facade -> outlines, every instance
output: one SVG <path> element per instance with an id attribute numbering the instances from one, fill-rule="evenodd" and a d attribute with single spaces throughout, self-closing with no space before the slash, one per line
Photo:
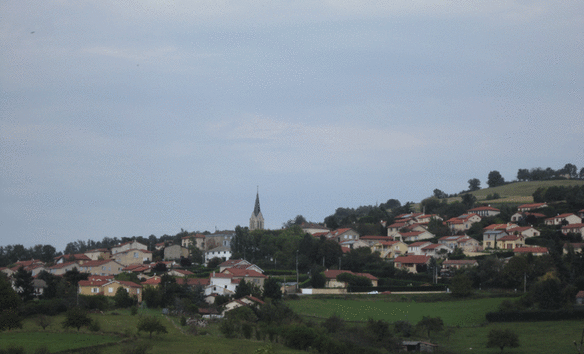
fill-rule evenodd
<path id="1" fill-rule="evenodd" d="M 483 234 L 483 246 L 485 249 L 490 248 L 496 248 L 498 240 L 506 236 L 509 236 L 507 232 L 503 230 L 488 230 L 490 231 L 485 231 Z"/>
<path id="2" fill-rule="evenodd" d="M 468 210 L 468 213 L 471 213 L 479 215 L 481 217 L 488 217 L 495 216 L 501 213 L 499 209 L 488 206 L 482 206 L 480 207 L 476 207 Z"/>
<path id="3" fill-rule="evenodd" d="M 143 250 L 147 250 L 147 246 L 136 241 L 129 241 L 113 247 L 112 246 L 111 251 L 112 255 L 116 254 L 120 252 L 124 252 L 133 249 Z"/>
<path id="4" fill-rule="evenodd" d="M 550 253 L 546 247 L 520 247 L 518 248 L 513 249 L 514 254 L 527 254 L 531 253 L 535 256 L 538 256 Z"/>
<path id="5" fill-rule="evenodd" d="M 182 258 L 187 258 L 189 254 L 189 253 L 188 249 L 180 245 L 173 245 L 164 248 L 164 260 L 178 260 Z"/>
<path id="6" fill-rule="evenodd" d="M 53 274 L 54 275 L 62 275 L 66 273 L 68 271 L 70 271 L 74 269 L 78 269 L 79 271 L 80 265 L 76 262 L 65 262 L 67 263 L 63 263 L 55 264 L 55 265 L 48 268 L 49 273 Z"/>
<path id="7" fill-rule="evenodd" d="M 446 221 L 448 226 L 452 232 L 463 232 L 469 229 L 473 224 L 482 220 L 482 218 L 476 214 L 464 214 L 457 217 L 452 218 Z"/>
<path id="8" fill-rule="evenodd" d="M 250 223 L 249 230 L 260 230 L 264 229 L 264 218 L 262 213 L 261 212 L 259 198 L 259 191 L 256 196 L 256 202 L 255 200 L 254 210 L 250 218 Z"/>
<path id="9" fill-rule="evenodd" d="M 399 241 L 381 241 L 371 246 L 372 252 L 379 252 L 382 259 L 389 258 L 394 258 L 398 256 L 405 255 L 408 250 L 408 245 L 403 242 Z"/>
<path id="10" fill-rule="evenodd" d="M 204 234 L 196 233 L 198 234 L 182 237 L 181 242 L 182 247 L 188 248 L 192 245 L 201 250 L 205 250 L 205 240 L 206 236 Z"/>
<path id="11" fill-rule="evenodd" d="M 414 242 L 418 241 L 431 239 L 435 237 L 435 235 L 429 232 L 430 231 L 416 231 L 404 232 L 400 232 L 394 235 L 393 237 L 397 239 L 399 238 L 400 239 L 404 242 Z"/>
<path id="12" fill-rule="evenodd" d="M 212 234 L 206 235 L 204 245 L 206 251 L 222 246 L 230 247 L 231 242 L 235 235 L 235 231 L 226 230 L 224 231 L 218 231 Z"/>
<path id="13" fill-rule="evenodd" d="M 100 249 L 96 249 L 87 251 L 84 254 L 89 258 L 92 260 L 102 260 L 111 258 L 111 251 L 108 250 L 104 248 Z"/>
<path id="14" fill-rule="evenodd" d="M 409 245 L 408 246 L 407 254 L 410 255 L 424 255 L 424 252 L 421 250 L 425 247 L 432 245 L 432 243 L 427 241 L 418 241 L 420 242 L 415 242 Z"/>
<path id="15" fill-rule="evenodd" d="M 445 258 L 448 254 L 452 252 L 452 250 L 446 246 L 441 244 L 432 244 L 421 248 L 423 249 L 421 250 L 424 255 L 430 256 L 434 258 Z"/>
<path id="16" fill-rule="evenodd" d="M 568 224 L 577 224 L 582 223 L 582 218 L 574 214 L 568 213 L 564 213 L 566 214 L 561 214 L 554 217 L 549 218 L 545 219 L 545 224 L 547 225 L 551 225 L 556 226 L 561 225 L 565 222 Z"/>
<path id="17" fill-rule="evenodd" d="M 231 248 L 227 246 L 221 246 L 212 249 L 206 252 L 205 253 L 205 264 L 207 264 L 211 259 L 216 258 L 220 258 L 224 261 L 230 259 L 232 255 Z"/>
<path id="18" fill-rule="evenodd" d="M 368 273 L 355 273 L 351 271 L 347 270 L 326 270 L 324 273 L 326 280 L 325 288 L 346 288 L 348 284 L 345 283 L 336 279 L 339 274 L 348 273 L 354 275 L 368 278 L 371 282 L 374 287 L 378 286 L 378 278 Z"/>
<path id="19" fill-rule="evenodd" d="M 82 264 L 79 268 L 80 272 L 88 273 L 92 275 L 111 276 L 121 273 L 124 267 L 125 266 L 115 261 L 110 259 L 100 260 L 89 261 Z"/>
<path id="20" fill-rule="evenodd" d="M 547 204 L 545 203 L 531 203 L 529 204 L 525 204 L 518 206 L 518 212 L 525 212 L 541 208 L 547 207 Z"/>
<path id="21" fill-rule="evenodd" d="M 350 228 L 340 228 L 342 229 L 337 229 L 332 231 L 328 233 L 326 237 L 329 239 L 332 239 L 339 243 L 345 241 L 358 240 L 360 235 L 354 230 Z"/>
<path id="22" fill-rule="evenodd" d="M 503 249 L 510 250 L 521 247 L 525 247 L 525 237 L 524 237 L 520 235 L 507 235 L 497 240 L 497 248 L 499 249 Z"/>
<path id="23" fill-rule="evenodd" d="M 128 250 L 117 252 L 114 254 L 112 254 L 113 259 L 124 266 L 128 266 L 132 264 L 141 264 L 145 262 L 152 262 L 152 252 L 148 251 L 144 249 L 128 249 Z"/>
<path id="24" fill-rule="evenodd" d="M 514 228 L 509 229 L 506 231 L 510 234 L 516 235 L 520 235 L 527 238 L 540 236 L 541 232 L 536 229 L 532 227 L 516 227 Z"/>
<path id="25" fill-rule="evenodd" d="M 562 225 L 561 231 L 564 235 L 565 234 L 571 233 L 580 234 L 580 236 L 584 236 L 584 223 L 579 223 L 575 224 L 570 224 L 563 226 Z"/>
<path id="26" fill-rule="evenodd" d="M 423 255 L 410 255 L 406 256 L 397 257 L 394 261 L 395 268 L 402 269 L 407 271 L 411 273 L 418 273 L 418 269 L 421 267 L 424 267 L 428 265 L 432 257 Z"/>

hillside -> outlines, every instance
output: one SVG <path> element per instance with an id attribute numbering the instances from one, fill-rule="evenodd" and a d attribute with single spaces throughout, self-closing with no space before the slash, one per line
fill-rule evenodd
<path id="1" fill-rule="evenodd" d="M 546 188 L 552 186 L 579 186 L 584 185 L 584 180 L 549 180 L 545 181 L 516 182 L 497 187 L 481 189 L 470 193 L 477 197 L 478 202 L 488 202 L 487 196 L 495 193 L 499 194 L 500 198 L 492 201 L 496 203 L 529 203 L 533 202 L 532 194 L 540 187 Z M 452 202 L 456 200 L 461 200 L 460 196 L 453 198 L 449 198 L 447 202 Z"/>

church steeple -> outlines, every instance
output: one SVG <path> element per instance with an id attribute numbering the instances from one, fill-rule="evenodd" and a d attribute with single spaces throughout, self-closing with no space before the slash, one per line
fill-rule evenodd
<path id="1" fill-rule="evenodd" d="M 253 212 L 250 219 L 250 224 L 249 229 L 252 230 L 260 229 L 264 229 L 264 220 L 263 216 L 261 212 L 259 198 L 259 188 L 258 186 L 258 191 L 256 195 L 256 199 Z"/>

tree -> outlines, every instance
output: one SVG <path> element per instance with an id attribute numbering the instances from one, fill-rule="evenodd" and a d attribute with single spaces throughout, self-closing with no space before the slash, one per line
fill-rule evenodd
<path id="1" fill-rule="evenodd" d="M 15 280 L 14 285 L 19 295 L 24 303 L 32 299 L 34 295 L 34 292 L 32 272 L 26 270 L 21 266 L 17 271 L 14 276 Z"/>
<path id="2" fill-rule="evenodd" d="M 462 196 L 462 204 L 468 209 L 469 209 L 473 208 L 477 200 L 476 196 L 472 195 L 474 194 L 467 193 L 463 195 Z"/>
<path id="3" fill-rule="evenodd" d="M 277 301 L 281 299 L 282 297 L 282 293 L 279 282 L 274 278 L 270 277 L 265 281 L 263 291 L 263 297 L 272 299 L 273 301 Z"/>
<path id="4" fill-rule="evenodd" d="M 459 274 L 454 276 L 451 282 L 452 295 L 456 297 L 464 297 L 468 296 L 472 294 L 472 280 L 465 274 Z"/>
<path id="5" fill-rule="evenodd" d="M 89 326 L 91 324 L 91 320 L 85 311 L 80 308 L 76 306 L 67 311 L 65 315 L 65 319 L 62 324 L 63 328 L 69 328 L 74 327 L 79 331 L 81 327 L 85 326 Z"/>
<path id="6" fill-rule="evenodd" d="M 570 163 L 567 163 L 560 171 L 561 173 L 569 176 L 569 178 L 576 178 L 578 177 L 578 173 L 577 168 L 576 166 Z"/>
<path id="7" fill-rule="evenodd" d="M 487 348 L 500 348 L 502 354 L 504 348 L 507 347 L 514 348 L 519 347 L 519 341 L 518 336 L 513 330 L 509 329 L 493 329 L 489 332 L 488 337 Z"/>
<path id="8" fill-rule="evenodd" d="M 433 196 L 439 199 L 443 199 L 448 197 L 448 194 L 439 189 L 434 189 L 433 194 Z"/>
<path id="9" fill-rule="evenodd" d="M 517 180 L 522 181 L 527 181 L 531 179 L 530 171 L 527 169 L 519 169 L 517 175 Z"/>
<path id="10" fill-rule="evenodd" d="M 116 290 L 116 292 L 114 296 L 114 300 L 116 307 L 121 308 L 126 308 L 131 306 L 135 303 L 134 302 L 133 298 L 129 296 L 127 289 L 121 286 Z"/>
<path id="11" fill-rule="evenodd" d="M 137 328 L 138 332 L 143 331 L 149 333 L 149 338 L 152 338 L 152 333 L 155 332 L 158 334 L 163 333 L 168 333 L 166 327 L 161 323 L 159 319 L 153 316 L 143 316 L 138 320 Z"/>
<path id="12" fill-rule="evenodd" d="M 480 189 L 480 180 L 476 178 L 474 178 L 468 180 L 469 186 L 469 190 L 471 191 L 475 191 Z"/>
<path id="13" fill-rule="evenodd" d="M 52 318 L 46 315 L 42 314 L 38 316 L 35 322 L 36 322 L 36 324 L 43 328 L 44 331 L 52 322 Z"/>
<path id="14" fill-rule="evenodd" d="M 498 186 L 505 184 L 505 180 L 504 179 L 499 172 L 495 170 L 496 171 L 491 171 L 488 175 L 488 179 L 487 184 L 488 184 L 490 188 Z"/>
<path id="15" fill-rule="evenodd" d="M 21 300 L 17 293 L 13 289 L 9 281 L 0 273 L 0 330 L 16 328 L 22 326 L 19 319 L 17 309 L 21 302 Z"/>
<path id="16" fill-rule="evenodd" d="M 246 279 L 241 279 L 241 280 L 236 289 L 235 296 L 238 299 L 251 294 L 251 288 L 250 285 L 244 280 Z"/>
<path id="17" fill-rule="evenodd" d="M 418 328 L 427 331 L 428 337 L 429 339 L 431 331 L 432 332 L 438 332 L 443 330 L 444 329 L 444 325 L 443 320 L 439 317 L 435 317 L 423 316 L 422 320 L 420 320 L 416 326 Z"/>

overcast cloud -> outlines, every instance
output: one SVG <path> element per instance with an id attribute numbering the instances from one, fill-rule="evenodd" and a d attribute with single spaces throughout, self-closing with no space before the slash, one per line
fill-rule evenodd
<path id="1" fill-rule="evenodd" d="M 275 228 L 300 213 L 312 221 L 321 221 L 338 207 L 357 207 L 396 198 L 402 202 L 422 200 L 438 188 L 451 194 L 466 189 L 470 178 L 479 178 L 484 188 L 489 171 L 498 169 L 506 180 L 514 180 L 518 168 L 584 166 L 584 4 L 580 1 L 298 1 L 1 1 L 0 9 L 0 244 L 53 244 L 60 251 L 70 241 L 114 237 L 176 234 L 181 228 L 191 231 L 230 229 L 249 222 L 258 185 L 266 227 Z"/>

